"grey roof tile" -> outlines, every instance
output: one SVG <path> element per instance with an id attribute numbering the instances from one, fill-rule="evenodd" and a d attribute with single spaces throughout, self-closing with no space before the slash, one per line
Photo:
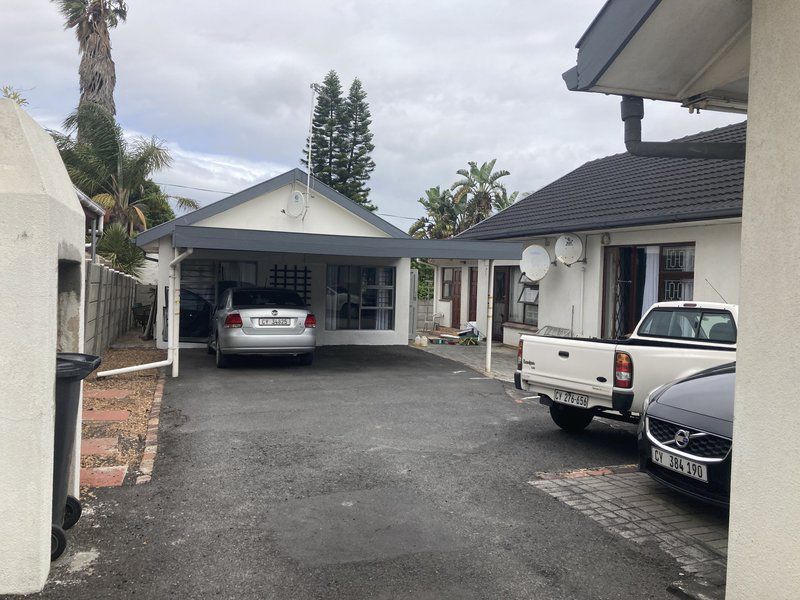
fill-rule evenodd
<path id="1" fill-rule="evenodd" d="M 636 157 L 627 152 L 591 161 L 457 236 L 469 239 L 496 239 L 524 237 L 572 231 L 585 231 L 741 216 L 744 172 L 744 161 Z M 689 136 L 682 140 L 716 142 L 745 142 L 746 121 L 736 124 Z"/>

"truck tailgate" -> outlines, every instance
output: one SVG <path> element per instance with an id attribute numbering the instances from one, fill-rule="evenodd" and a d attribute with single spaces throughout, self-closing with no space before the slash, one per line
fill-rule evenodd
<path id="1" fill-rule="evenodd" d="M 556 389 L 582 394 L 598 399 L 610 400 L 612 395 L 615 343 L 607 342 L 537 336 L 524 336 L 522 378 L 528 382 L 533 390 L 546 394 Z"/>
<path id="2" fill-rule="evenodd" d="M 630 344 L 622 343 L 617 349 L 630 353 L 633 358 L 633 380 L 634 402 L 631 408 L 633 412 L 640 413 L 644 400 L 652 390 L 666 383 L 688 376 L 706 369 L 732 362 L 736 359 L 735 348 L 725 349 L 698 346 L 693 348 L 677 347 L 663 344 L 659 345 Z"/>

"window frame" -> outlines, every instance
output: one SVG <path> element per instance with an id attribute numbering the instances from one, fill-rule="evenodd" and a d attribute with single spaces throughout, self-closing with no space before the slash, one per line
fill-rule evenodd
<path id="1" fill-rule="evenodd" d="M 326 273 L 325 324 L 328 331 L 396 331 L 397 291 L 397 267 L 388 265 L 358 265 L 326 264 Z M 329 309 L 327 290 L 334 289 L 336 294 L 345 293 L 350 298 L 357 294 L 359 301 L 357 312 L 357 319 L 348 318 L 346 322 L 356 320 L 356 327 L 340 327 L 338 309 L 333 316 L 333 328 L 329 327 L 329 321 L 331 317 L 328 313 Z M 391 293 L 390 306 L 364 306 L 364 295 L 366 290 L 389 290 Z M 390 322 L 390 326 L 386 328 L 366 328 L 362 327 L 364 312 L 374 312 L 376 323 L 381 310 L 388 314 L 388 318 Z M 376 281 L 378 281 L 377 270 L 386 269 L 391 271 L 391 285 L 377 283 L 373 284 L 366 284 L 364 272 L 368 269 L 376 269 Z M 338 279 L 339 270 L 343 268 L 348 270 L 347 284 L 347 292 L 338 291 L 342 286 Z M 354 282 L 351 277 L 351 270 L 358 270 L 358 288 L 354 294 L 349 284 Z M 335 269 L 337 276 L 336 287 L 332 288 L 329 284 L 330 269 Z"/>
<path id="2" fill-rule="evenodd" d="M 454 272 L 457 267 L 441 267 L 442 279 L 440 289 L 440 300 L 445 301 L 451 301 L 453 298 L 453 288 Z M 445 295 L 445 284 L 449 284 L 449 290 L 448 295 Z M 445 276 L 448 271 L 450 275 L 449 278 Z"/>
<path id="3" fill-rule="evenodd" d="M 646 318 L 636 330 L 636 336 L 642 338 L 663 339 L 678 340 L 689 343 L 699 343 L 728 345 L 732 346 L 737 344 L 738 338 L 738 327 L 735 319 L 733 315 L 730 311 L 718 309 L 706 309 L 698 307 L 693 308 L 691 307 L 663 307 L 653 309 L 647 313 Z M 680 312 L 700 312 L 696 334 L 699 330 L 705 315 L 724 315 L 728 317 L 734 330 L 734 341 L 723 341 L 711 339 L 704 339 L 697 337 L 690 338 L 682 336 L 658 335 L 642 332 L 650 316 L 657 312 L 669 313 Z"/>
<path id="4" fill-rule="evenodd" d="M 674 301 L 691 302 L 694 298 L 694 286 L 695 264 L 692 264 L 692 271 L 670 271 L 665 269 L 666 250 L 671 248 L 690 247 L 694 250 L 694 260 L 696 261 L 696 242 L 684 242 L 682 243 L 652 244 L 660 247 L 659 253 L 658 292 L 658 302 L 669 301 Z M 685 280 L 690 280 L 692 284 L 692 298 L 671 299 L 667 300 L 666 297 L 664 287 L 667 280 L 679 280 L 682 282 Z"/>

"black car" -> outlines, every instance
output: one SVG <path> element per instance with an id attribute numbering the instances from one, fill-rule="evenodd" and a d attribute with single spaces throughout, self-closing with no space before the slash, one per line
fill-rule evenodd
<path id="1" fill-rule="evenodd" d="M 692 376 L 673 382 L 654 391 L 645 408 L 638 430 L 639 469 L 670 488 L 700 500 L 725 507 L 729 506 L 735 374 L 735 362 L 700 372 Z"/>

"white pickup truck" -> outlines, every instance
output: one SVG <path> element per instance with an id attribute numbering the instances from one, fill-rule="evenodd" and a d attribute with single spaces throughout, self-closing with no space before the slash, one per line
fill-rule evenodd
<path id="1" fill-rule="evenodd" d="M 569 431 L 581 431 L 597 416 L 632 422 L 637 422 L 646 398 L 651 391 L 672 381 L 711 367 L 735 361 L 738 309 L 736 305 L 705 302 L 662 302 L 653 305 L 643 317 L 630 337 L 621 340 L 587 339 L 523 335 L 519 343 L 515 384 L 517 388 L 538 395 L 540 403 L 549 406 L 551 416 L 557 425 Z"/>

